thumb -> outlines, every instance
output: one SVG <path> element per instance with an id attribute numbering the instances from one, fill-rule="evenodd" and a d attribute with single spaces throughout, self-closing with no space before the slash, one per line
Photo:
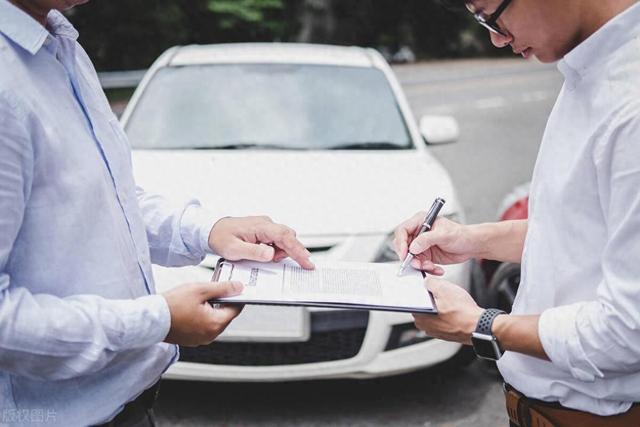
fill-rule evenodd
<path id="1" fill-rule="evenodd" d="M 421 234 L 414 239 L 409 248 L 410 252 L 415 255 L 418 255 L 426 251 L 433 246 L 437 245 L 438 241 L 441 237 L 441 234 L 436 231 L 429 231 Z"/>
<path id="2" fill-rule="evenodd" d="M 238 295 L 242 293 L 244 287 L 242 283 L 238 282 L 213 282 L 209 283 L 203 283 L 200 294 L 203 302 L 212 299 L 224 297 L 228 297 Z"/>
<path id="3" fill-rule="evenodd" d="M 275 254 L 275 249 L 271 246 L 265 244 L 251 243 L 240 240 L 237 240 L 231 251 L 231 256 L 226 258 L 233 260 L 240 260 L 240 259 L 264 262 L 272 261 Z"/>

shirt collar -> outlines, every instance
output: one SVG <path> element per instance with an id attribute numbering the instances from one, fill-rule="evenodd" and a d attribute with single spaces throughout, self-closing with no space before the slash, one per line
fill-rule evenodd
<path id="1" fill-rule="evenodd" d="M 50 11 L 47 17 L 47 25 L 51 33 L 39 23 L 26 13 L 13 5 L 6 0 L 0 0 L 0 32 L 27 51 L 34 55 L 39 51 L 47 37 L 51 35 L 65 37 L 76 40 L 79 34 L 72 25 L 59 11 L 55 10 Z"/>
<path id="2" fill-rule="evenodd" d="M 636 24 L 640 21 L 640 2 L 628 8 L 608 22 L 567 54 L 559 63 L 558 67 L 566 79 L 582 78 L 589 70 L 601 64 L 606 62 L 607 58 L 619 47 L 631 40 L 640 36 L 640 26 Z"/>

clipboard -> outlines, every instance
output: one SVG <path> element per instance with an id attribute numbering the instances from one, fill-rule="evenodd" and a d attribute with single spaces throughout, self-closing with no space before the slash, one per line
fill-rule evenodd
<path id="1" fill-rule="evenodd" d="M 341 309 L 394 312 L 429 314 L 437 314 L 437 308 L 432 293 L 425 289 L 423 294 L 427 299 L 425 304 L 419 305 L 378 304 L 369 302 L 352 302 L 323 300 L 319 301 L 310 298 L 288 299 L 275 297 L 271 298 L 243 298 L 242 294 L 238 296 L 227 298 L 222 298 L 208 301 L 212 304 L 248 304 L 255 305 L 288 306 L 315 307 Z M 212 278 L 212 282 L 223 281 L 227 281 L 233 278 L 236 268 L 244 262 L 233 262 L 220 258 L 216 264 Z M 426 278 L 425 272 L 420 271 L 422 278 Z M 225 272 L 223 277 L 222 275 L 223 269 Z M 393 267 L 389 266 L 395 270 L 395 264 Z M 257 265 L 260 263 L 253 263 Z"/>

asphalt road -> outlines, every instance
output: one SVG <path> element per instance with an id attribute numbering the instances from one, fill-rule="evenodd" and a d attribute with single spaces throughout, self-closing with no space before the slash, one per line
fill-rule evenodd
<path id="1" fill-rule="evenodd" d="M 248 425 L 301 426 L 334 425 L 364 426 L 391 425 L 437 427 L 506 426 L 507 421 L 497 372 L 486 364 L 477 362 L 464 369 L 448 370 L 437 368 L 403 376 L 364 381 L 326 381 L 268 384 L 237 384 L 164 381 L 156 411 L 160 425 L 202 426 L 209 425 L 241 426 Z M 453 144 L 433 147 L 433 152 L 450 172 L 467 215 L 467 222 L 489 221 L 495 219 L 500 201 L 516 185 L 529 181 L 546 120 L 563 80 L 555 67 L 522 60 L 472 60 L 396 66 L 395 70 L 417 118 L 424 114 L 451 114 L 460 122 L 461 139 Z"/>
<path id="2" fill-rule="evenodd" d="M 484 60 L 444 62 L 403 66 L 395 69 L 410 103 L 415 116 L 419 119 L 423 114 L 441 114 L 452 115 L 458 120 L 461 130 L 461 139 L 454 144 L 443 146 L 434 146 L 432 151 L 448 169 L 457 188 L 469 222 L 490 221 L 496 219 L 498 206 L 503 198 L 515 185 L 529 181 L 546 121 L 562 83 L 562 77 L 554 65 L 545 65 L 530 61 L 510 60 Z"/>

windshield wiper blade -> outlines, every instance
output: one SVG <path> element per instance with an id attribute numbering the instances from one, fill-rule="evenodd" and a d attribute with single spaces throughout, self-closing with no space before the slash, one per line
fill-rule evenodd
<path id="1" fill-rule="evenodd" d="M 350 143 L 340 144 L 328 147 L 327 146 L 327 150 L 398 150 L 407 149 L 411 147 L 396 144 L 390 142 L 382 141 L 380 142 L 368 142 Z"/>
<path id="2" fill-rule="evenodd" d="M 232 144 L 216 145 L 213 146 L 209 145 L 192 147 L 191 149 L 198 150 L 239 150 L 254 149 L 277 150 L 303 150 L 303 148 L 273 144 L 247 143 L 230 143 Z"/>

